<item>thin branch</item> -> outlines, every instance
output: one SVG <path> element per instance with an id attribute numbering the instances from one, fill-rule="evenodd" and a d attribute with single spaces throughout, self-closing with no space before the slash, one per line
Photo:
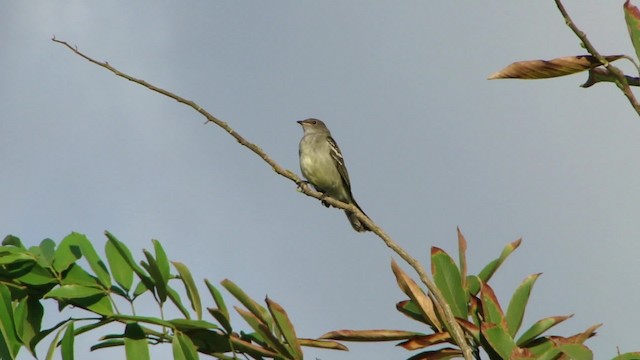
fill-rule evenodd
<path id="1" fill-rule="evenodd" d="M 635 110 L 640 116 L 640 104 L 636 99 L 626 79 L 624 74 L 621 70 L 610 63 L 597 51 L 584 32 L 577 27 L 567 12 L 562 3 L 561 0 L 554 0 L 560 12 L 565 20 L 566 25 L 572 30 L 581 41 L 585 49 L 592 55 L 614 76 L 616 84 L 619 87 Z"/>
<path id="2" fill-rule="evenodd" d="M 296 183 L 300 191 L 307 195 L 326 202 L 334 207 L 355 213 L 360 221 L 364 224 L 383 240 L 386 245 L 397 254 L 415 270 L 423 284 L 429 289 L 429 295 L 434 302 L 440 313 L 444 315 L 446 327 L 455 342 L 461 349 L 466 360 L 473 360 L 472 351 L 465 339 L 464 334 L 445 299 L 435 284 L 428 276 L 426 271 L 422 265 L 399 245 L 391 239 L 389 235 L 354 205 L 345 203 L 329 197 L 324 197 L 323 194 L 312 189 L 293 172 L 284 168 L 277 163 L 258 146 L 248 141 L 234 130 L 226 123 L 213 116 L 193 101 L 184 98 L 142 80 L 133 77 L 116 69 L 106 62 L 100 62 L 86 55 L 66 42 L 53 38 L 52 41 L 63 45 L 86 60 L 108 70 L 116 75 L 173 99 L 192 108 L 201 114 L 210 122 L 214 123 L 226 131 L 242 145 L 246 147 L 265 161 L 278 174 Z"/>

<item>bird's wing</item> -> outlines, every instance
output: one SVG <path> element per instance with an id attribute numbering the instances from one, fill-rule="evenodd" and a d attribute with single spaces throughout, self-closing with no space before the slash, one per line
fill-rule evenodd
<path id="1" fill-rule="evenodd" d="M 350 181 L 349 177 L 344 161 L 343 156 L 337 144 L 333 138 L 330 135 L 327 139 L 330 146 L 330 153 L 335 163 L 346 189 L 351 197 L 351 192 Z"/>

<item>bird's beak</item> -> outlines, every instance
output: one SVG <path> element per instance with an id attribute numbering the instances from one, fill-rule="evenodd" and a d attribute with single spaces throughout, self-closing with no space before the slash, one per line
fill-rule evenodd
<path id="1" fill-rule="evenodd" d="M 301 120 L 300 121 L 296 121 L 298 124 L 303 125 L 303 122 L 305 121 Z"/>

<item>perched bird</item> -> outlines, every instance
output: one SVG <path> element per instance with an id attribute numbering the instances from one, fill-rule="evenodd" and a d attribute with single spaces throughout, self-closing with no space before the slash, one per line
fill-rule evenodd
<path id="1" fill-rule="evenodd" d="M 352 195 L 349 177 L 342 154 L 338 146 L 327 127 L 321 120 L 311 118 L 297 122 L 302 126 L 304 133 L 299 145 L 299 157 L 302 174 L 316 190 L 326 195 L 346 203 L 352 204 L 362 211 Z M 371 230 L 359 220 L 353 212 L 344 210 L 352 227 L 359 232 Z"/>

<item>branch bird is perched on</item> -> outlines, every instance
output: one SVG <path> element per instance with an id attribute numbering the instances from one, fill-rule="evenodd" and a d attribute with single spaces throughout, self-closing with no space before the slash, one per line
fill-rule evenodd
<path id="1" fill-rule="evenodd" d="M 302 174 L 317 191 L 343 202 L 354 205 L 362 211 L 352 195 L 349 177 L 342 154 L 338 146 L 327 127 L 321 120 L 311 118 L 297 122 L 302 126 L 304 133 L 299 145 L 299 155 Z M 370 231 L 357 217 L 355 213 L 345 210 L 346 214 L 351 225 L 357 232 Z"/>

